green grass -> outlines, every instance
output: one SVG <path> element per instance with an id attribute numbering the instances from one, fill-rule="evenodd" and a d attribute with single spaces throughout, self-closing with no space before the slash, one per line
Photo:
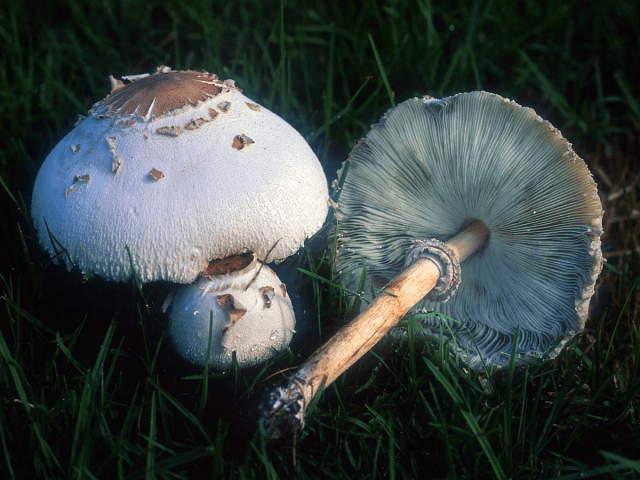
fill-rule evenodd
<path id="1" fill-rule="evenodd" d="M 0 263 L 0 478 L 541 478 L 626 478 L 640 475 L 640 345 L 638 240 L 640 95 L 640 10 L 633 1 L 557 2 L 462 2 L 449 6 L 431 1 L 343 2 L 249 2 L 62 1 L 37 4 L 9 0 L 0 6 L 0 217 L 2 236 Z M 608 261 L 593 303 L 593 317 L 585 331 L 557 360 L 545 365 L 488 375 L 469 372 L 442 346 L 412 343 L 377 349 L 325 391 L 308 413 L 306 429 L 296 441 L 269 446 L 251 429 L 252 393 L 284 376 L 345 321 L 351 296 L 331 283 L 330 247 L 317 238 L 304 252 L 278 268 L 292 279 L 292 294 L 317 321 L 281 358 L 253 370 L 222 373 L 194 369 L 177 359 L 166 336 L 166 320 L 160 311 L 167 285 L 113 284 L 60 269 L 40 250 L 28 214 L 34 176 L 47 154 L 83 113 L 109 90 L 107 76 L 150 72 L 160 65 L 207 70 L 235 80 L 247 95 L 281 115 L 306 136 L 332 181 L 351 147 L 388 108 L 414 95 L 442 96 L 477 89 L 493 91 L 531 107 L 561 129 L 593 171 L 606 209 L 603 245 Z M 419 326 L 409 318 L 409 336 Z"/>

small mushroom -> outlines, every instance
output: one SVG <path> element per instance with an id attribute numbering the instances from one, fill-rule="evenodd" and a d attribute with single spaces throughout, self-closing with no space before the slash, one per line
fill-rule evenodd
<path id="1" fill-rule="evenodd" d="M 113 90 L 105 99 L 94 104 L 89 113 L 48 155 L 37 176 L 32 197 L 32 216 L 41 246 L 53 256 L 63 247 L 65 256 L 55 256 L 55 261 L 116 281 L 126 281 L 135 273 L 140 282 L 163 281 L 186 284 L 194 282 L 213 259 L 222 259 L 251 250 L 260 262 L 284 259 L 296 251 L 323 225 L 328 209 L 328 187 L 321 165 L 303 137 L 285 121 L 265 108 L 256 111 L 246 105 L 255 103 L 242 94 L 233 81 L 223 81 L 208 72 L 174 71 L 162 66 L 155 74 L 127 76 L 120 81 L 112 80 Z M 231 148 L 237 135 L 243 147 L 254 142 L 261 148 Z M 218 115 L 220 104 L 228 110 L 228 115 Z M 81 180 L 85 183 L 82 189 L 76 187 Z"/>
<path id="2" fill-rule="evenodd" d="M 288 296 L 280 291 L 280 280 L 270 268 L 256 261 L 254 254 L 248 254 L 249 263 L 234 263 L 232 267 L 239 269 L 201 277 L 192 285 L 180 288 L 171 305 L 169 316 L 173 323 L 170 333 L 173 343 L 184 358 L 195 365 L 202 366 L 206 363 L 217 369 L 227 369 L 232 365 L 234 351 L 239 366 L 244 367 L 260 363 L 288 345 L 294 332 L 295 318 L 291 302 Z"/>
<path id="3" fill-rule="evenodd" d="M 602 208 L 596 186 L 586 166 L 559 132 L 529 109 L 487 92 L 473 92 L 439 100 L 427 97 L 411 99 L 390 110 L 354 148 L 340 175 L 346 178 L 339 194 L 335 228 L 337 280 L 355 290 L 363 270 L 368 274 L 365 295 L 373 303 L 308 359 L 287 386 L 273 390 L 262 420 L 272 438 L 282 434 L 281 427 L 295 431 L 303 429 L 305 409 L 319 388 L 326 387 L 367 351 L 413 307 L 422 312 L 436 311 L 444 315 L 423 316 L 427 334 L 448 339 L 453 350 L 473 369 L 507 367 L 515 354 L 516 365 L 555 357 L 565 343 L 585 326 L 590 299 L 603 262 L 600 246 Z"/>

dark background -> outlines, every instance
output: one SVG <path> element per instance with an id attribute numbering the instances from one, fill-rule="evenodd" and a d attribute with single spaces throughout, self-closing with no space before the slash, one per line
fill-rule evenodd
<path id="1" fill-rule="evenodd" d="M 426 465 L 436 477 L 494 476 L 497 470 L 475 438 L 464 434 L 466 417 L 461 416 L 421 418 L 419 409 L 405 417 L 381 406 L 379 418 L 365 405 L 416 403 L 433 378 L 424 364 L 417 372 L 400 361 L 388 371 L 374 358 L 351 380 L 326 393 L 320 410 L 295 449 L 290 442 L 269 450 L 256 438 L 235 441 L 237 401 L 276 371 L 298 365 L 310 349 L 337 328 L 345 314 L 333 291 L 297 271 L 320 258 L 325 245 L 317 242 L 279 269 L 298 286 L 293 291 L 298 310 L 312 311 L 307 342 L 298 338 L 290 356 L 263 370 L 212 376 L 205 383 L 201 373 L 175 360 L 163 336 L 166 325 L 159 308 L 167 285 L 112 284 L 62 270 L 40 251 L 29 219 L 30 195 L 37 170 L 55 144 L 72 129 L 76 118 L 109 92 L 108 77 L 152 72 L 161 64 L 177 69 L 203 69 L 236 81 L 246 94 L 283 117 L 308 139 L 331 182 L 355 141 L 393 104 L 417 95 L 440 97 L 478 89 L 494 92 L 532 108 L 559 128 L 589 166 L 599 187 L 605 211 L 603 249 L 608 261 L 594 299 L 594 318 L 576 347 L 590 356 L 555 366 L 546 383 L 526 376 L 520 385 L 520 427 L 514 426 L 514 452 L 504 450 L 493 436 L 490 440 L 505 473 L 514 477 L 545 478 L 554 471 L 569 475 L 581 469 L 596 474 L 609 465 L 633 465 L 601 455 L 599 447 L 633 459 L 640 455 L 634 426 L 637 419 L 638 280 L 640 111 L 640 13 L 636 2 L 513 1 L 440 3 L 425 1 L 349 2 L 334 1 L 264 2 L 80 1 L 0 3 L 0 195 L 0 273 L 2 353 L 0 376 L 1 465 L 13 476 L 143 476 L 150 473 L 191 477 L 223 475 L 346 476 L 364 473 L 386 477 L 412 475 Z M 485 420 L 507 403 L 484 397 L 481 388 L 468 402 L 486 402 L 474 415 Z M 585 441 L 561 447 L 577 428 L 585 431 Z M 498 420 L 484 424 L 488 436 L 507 428 Z M 447 396 L 441 412 L 458 412 L 462 406 Z M 572 401 L 555 412 L 552 399 L 561 394 Z M 559 427 L 554 434 L 544 426 L 552 412 Z M 149 441 L 148 432 L 155 428 L 158 446 Z M 405 428 L 392 430 L 381 418 Z M 562 388 L 577 377 L 573 390 Z M 534 431 L 537 443 L 522 432 Z M 35 406 L 22 406 L 23 397 Z"/>

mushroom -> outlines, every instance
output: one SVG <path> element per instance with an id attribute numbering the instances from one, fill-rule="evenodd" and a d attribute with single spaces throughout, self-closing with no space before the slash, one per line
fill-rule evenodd
<path id="1" fill-rule="evenodd" d="M 259 363 L 285 348 L 290 342 L 294 331 L 295 319 L 291 302 L 285 287 L 271 269 L 257 261 L 253 253 L 244 253 L 211 263 L 195 283 L 179 289 L 171 305 L 170 315 L 172 319 L 171 338 L 183 357 L 191 363 L 200 366 L 207 364 L 219 369 L 227 369 L 232 365 L 234 351 L 239 365 L 244 367 Z M 211 343 L 210 339 L 221 339 Z"/>
<path id="2" fill-rule="evenodd" d="M 417 312 L 440 312 L 421 316 L 427 335 L 448 340 L 451 347 L 472 369 L 506 368 L 512 360 L 518 365 L 555 357 L 568 340 L 583 329 L 595 283 L 603 264 L 600 246 L 602 208 L 595 184 L 586 166 L 556 128 L 529 109 L 491 93 L 471 92 L 439 100 L 427 97 L 410 99 L 387 112 L 363 140 L 357 143 L 339 175 L 344 177 L 336 212 L 336 278 L 354 290 L 364 270 L 368 283 L 365 298 L 377 295 L 369 307 L 312 355 L 286 385 L 273 391 L 263 409 L 262 421 L 272 438 L 303 429 L 306 406 L 321 387 L 326 387 L 387 333 L 415 304 Z"/>
<path id="3" fill-rule="evenodd" d="M 123 77 L 124 81 L 112 79 L 112 92 L 93 106 L 86 117 L 53 149 L 38 173 L 33 191 L 32 216 L 42 246 L 60 263 L 116 281 L 125 281 L 135 273 L 140 282 L 163 281 L 187 284 L 194 282 L 212 261 L 253 251 L 258 263 L 283 259 L 295 252 L 323 225 L 328 208 L 328 187 L 320 163 L 302 136 L 281 118 L 243 95 L 232 80 L 222 80 L 208 72 L 174 71 L 162 66 L 155 74 Z"/>

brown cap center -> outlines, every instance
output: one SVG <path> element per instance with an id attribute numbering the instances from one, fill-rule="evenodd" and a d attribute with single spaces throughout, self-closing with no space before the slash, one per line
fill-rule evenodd
<path id="1" fill-rule="evenodd" d="M 141 117 L 154 119 L 183 108 L 188 105 L 194 106 L 201 102 L 219 94 L 225 85 L 217 76 L 206 72 L 184 71 L 158 73 L 140 78 L 115 90 L 107 96 L 103 104 L 109 107 L 109 116 L 116 114 L 120 117 L 135 114 Z"/>

